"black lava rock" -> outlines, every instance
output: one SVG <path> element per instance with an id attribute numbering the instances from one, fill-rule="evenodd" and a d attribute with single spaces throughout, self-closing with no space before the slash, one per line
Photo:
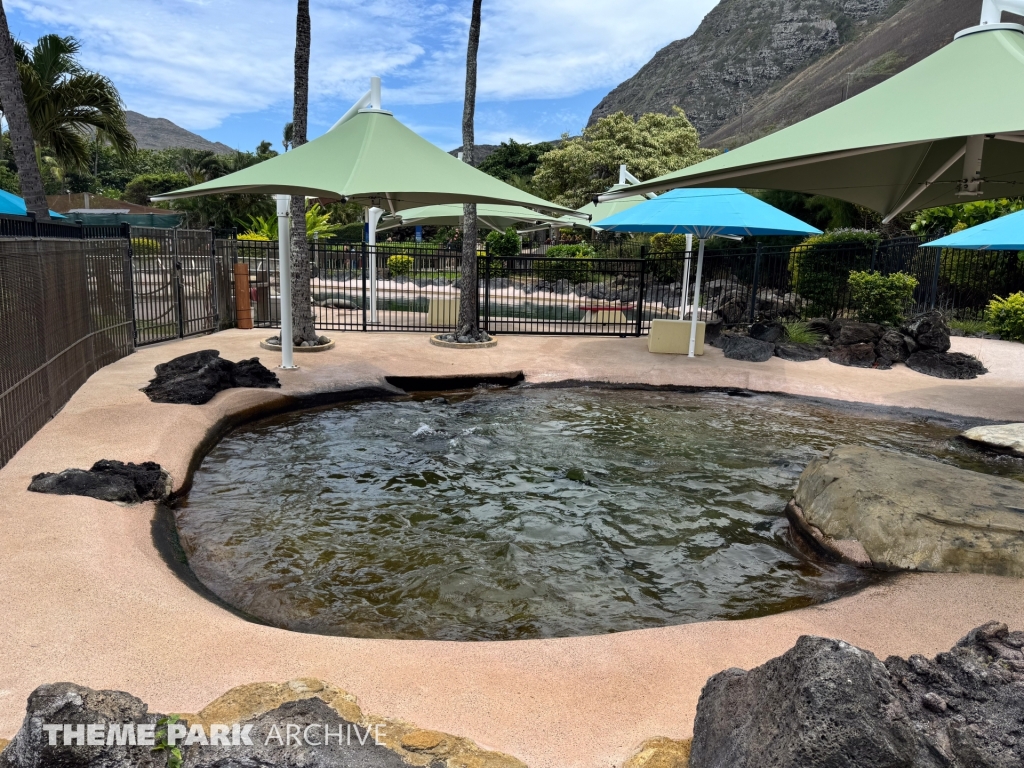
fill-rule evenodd
<path id="1" fill-rule="evenodd" d="M 939 352 L 929 349 L 922 349 L 910 355 L 906 361 L 907 366 L 918 373 L 946 379 L 973 379 L 988 372 L 981 362 L 973 356 L 962 353 Z"/>
<path id="2" fill-rule="evenodd" d="M 41 473 L 34 476 L 28 490 L 36 492 L 60 495 L 76 495 L 129 504 L 147 500 L 158 500 L 164 498 L 169 490 L 169 477 L 159 464 L 148 462 L 138 464 L 107 460 L 99 460 L 90 470 L 68 469 L 58 473 Z"/>
<path id="3" fill-rule="evenodd" d="M 877 343 L 876 350 L 878 357 L 885 360 L 890 364 L 896 362 L 905 362 L 911 353 L 916 347 L 916 343 L 912 338 L 905 336 L 895 329 L 888 329 Z"/>
<path id="4" fill-rule="evenodd" d="M 796 362 L 804 362 L 816 360 L 824 357 L 827 353 L 827 348 L 818 345 L 783 342 L 775 345 L 775 349 L 774 354 L 783 359 Z"/>
<path id="5" fill-rule="evenodd" d="M 722 346 L 725 356 L 730 359 L 752 362 L 765 362 L 773 356 L 775 348 L 774 344 L 746 336 L 732 335 L 724 338 Z"/>
<path id="6" fill-rule="evenodd" d="M 942 352 L 948 351 L 951 345 L 950 340 L 950 330 L 940 312 L 934 310 L 916 316 L 902 326 L 901 331 L 915 340 L 921 349 Z"/>
<path id="7" fill-rule="evenodd" d="M 823 336 L 829 336 L 831 332 L 832 321 L 825 318 L 814 318 L 806 321 L 807 326 L 810 331 Z"/>
<path id="8" fill-rule="evenodd" d="M 207 403 L 220 391 L 236 387 L 274 388 L 280 386 L 277 376 L 254 358 L 236 363 L 220 358 L 218 350 L 204 350 L 182 356 L 155 367 L 156 377 L 142 390 L 153 402 L 197 405 Z"/>
<path id="9" fill-rule="evenodd" d="M 837 344 L 831 348 L 828 354 L 828 359 L 834 363 L 854 367 L 870 368 L 875 366 L 876 357 L 874 344 L 866 342 L 847 345 L 841 345 Z"/>
<path id="10" fill-rule="evenodd" d="M 880 661 L 872 654 L 840 641 L 808 636 L 801 637 L 790 651 L 750 671 L 730 669 L 709 678 L 698 703 L 690 764 L 692 768 L 944 768 L 967 765 L 976 768 L 1006 768 L 1024 764 L 1024 632 L 1010 632 L 1005 625 L 991 622 L 972 631 L 949 652 L 930 660 L 917 656 Z"/>
<path id="11" fill-rule="evenodd" d="M 778 322 L 768 321 L 770 322 L 759 322 L 751 325 L 748 334 L 752 338 L 771 343 L 777 343 L 785 340 L 788 336 L 785 326 Z"/>
<path id="12" fill-rule="evenodd" d="M 864 343 L 872 344 L 883 336 L 885 332 L 884 327 L 878 324 L 852 321 L 845 321 L 840 324 L 838 335 L 833 335 L 837 345 L 847 346 Z"/>

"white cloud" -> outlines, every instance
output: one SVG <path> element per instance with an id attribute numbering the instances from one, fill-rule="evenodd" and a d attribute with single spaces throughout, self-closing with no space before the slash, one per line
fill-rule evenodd
<path id="1" fill-rule="evenodd" d="M 47 31 L 76 35 L 83 42 L 83 62 L 114 79 L 130 109 L 167 118 L 193 130 L 214 127 L 231 117 L 290 107 L 294 37 L 294 3 L 275 0 L 108 0 L 83 6 L 80 0 L 6 0 L 13 33 L 25 37 Z M 485 0 L 477 98 L 489 101 L 561 98 L 597 88 L 612 87 L 636 71 L 660 47 L 691 32 L 717 0 Z M 311 120 L 328 123 L 365 89 L 370 74 L 383 76 L 386 102 L 398 105 L 450 103 L 462 100 L 469 0 L 430 3 L 413 0 L 312 0 Z M 521 135 L 535 134 L 537 128 L 523 127 Z"/>

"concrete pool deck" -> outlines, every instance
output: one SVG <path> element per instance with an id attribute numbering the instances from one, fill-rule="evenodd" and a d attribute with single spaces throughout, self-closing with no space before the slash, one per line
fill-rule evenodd
<path id="1" fill-rule="evenodd" d="M 650 736 L 689 737 L 699 692 L 707 677 L 727 667 L 751 668 L 787 650 L 802 633 L 838 637 L 883 656 L 945 651 L 971 628 L 993 618 L 1024 629 L 1024 590 L 1019 580 L 976 575 L 932 574 L 903 575 L 834 602 L 759 619 L 691 624 L 592 637 L 483 643 L 367 640 L 299 634 L 247 622 L 193 590 L 171 570 L 153 543 L 154 504 L 125 507 L 82 497 L 57 497 L 26 492 L 32 474 L 88 466 L 100 458 L 158 462 L 172 474 L 176 490 L 186 482 L 190 466 L 225 427 L 243 418 L 287 406 L 296 396 L 383 387 L 383 376 L 482 376 L 522 370 L 528 382 L 581 381 L 747 389 L 932 411 L 986 420 L 1024 421 L 1024 344 L 955 338 L 953 350 L 977 354 L 991 371 L 975 381 L 945 381 L 919 375 L 901 366 L 889 371 L 851 369 L 824 361 L 793 363 L 774 358 L 763 365 L 726 360 L 716 348 L 697 360 L 648 354 L 645 339 L 502 336 L 493 350 L 451 350 L 428 345 L 427 334 L 334 334 L 336 349 L 295 358 L 301 369 L 279 373 L 282 390 L 229 389 L 204 406 L 153 404 L 138 390 L 152 378 L 155 364 L 188 352 L 213 347 L 231 361 L 257 356 L 271 368 L 279 360 L 258 345 L 269 331 L 232 331 L 142 349 L 95 374 L 59 413 L 0 472 L 0 737 L 11 738 L 21 725 L 27 695 L 41 683 L 60 681 L 128 691 L 162 712 L 195 712 L 236 684 L 316 676 L 356 695 L 364 711 L 471 738 L 483 747 L 514 755 L 534 768 L 619 766 Z"/>

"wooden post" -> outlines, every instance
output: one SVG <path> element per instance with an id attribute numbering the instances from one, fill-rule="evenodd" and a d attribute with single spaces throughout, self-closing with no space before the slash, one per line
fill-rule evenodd
<path id="1" fill-rule="evenodd" d="M 239 262 L 233 265 L 235 282 L 236 324 L 239 329 L 253 329 L 253 322 L 250 295 L 249 268 L 247 263 Z"/>

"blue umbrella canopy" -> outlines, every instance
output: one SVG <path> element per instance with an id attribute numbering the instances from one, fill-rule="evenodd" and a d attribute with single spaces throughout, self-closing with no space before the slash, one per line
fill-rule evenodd
<path id="1" fill-rule="evenodd" d="M 0 214 L 7 215 L 16 215 L 25 216 L 27 212 L 27 208 L 23 198 L 17 196 L 4 190 L 0 190 Z M 50 209 L 49 213 L 52 218 L 65 218 L 67 217 Z"/>
<path id="2" fill-rule="evenodd" d="M 975 226 L 922 245 L 927 248 L 950 248 L 972 250 L 990 250 L 997 251 L 1004 250 L 1017 251 L 1024 250 L 1024 209 Z"/>
<path id="3" fill-rule="evenodd" d="M 700 238 L 690 324 L 689 357 L 694 357 L 698 324 L 696 308 L 700 305 L 701 282 L 706 238 L 717 236 L 789 235 L 820 234 L 819 230 L 737 189 L 709 189 L 683 188 L 668 192 L 656 198 L 648 200 L 598 222 L 601 229 L 607 231 L 679 234 L 689 234 Z M 681 322 L 686 305 L 689 280 L 689 258 L 685 261 L 680 314 Z"/>
<path id="4" fill-rule="evenodd" d="M 821 234 L 819 230 L 738 189 L 708 189 L 684 188 L 671 191 L 656 198 L 644 201 L 600 221 L 600 228 L 607 231 L 682 234 L 691 234 L 703 240 L 714 236 L 797 235 Z"/>

